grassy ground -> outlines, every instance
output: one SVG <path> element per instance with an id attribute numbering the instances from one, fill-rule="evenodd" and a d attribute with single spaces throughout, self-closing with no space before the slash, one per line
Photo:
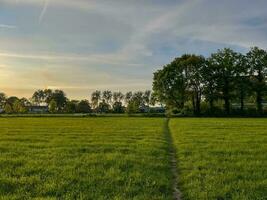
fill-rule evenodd
<path id="1" fill-rule="evenodd" d="M 91 199 L 95 200 L 108 199 L 124 200 L 128 199 L 141 200 L 171 199 L 171 173 L 169 169 L 168 148 L 162 129 L 163 119 L 156 118 L 37 118 L 0 118 L 0 199 Z"/>
<path id="2" fill-rule="evenodd" d="M 183 200 L 198 200 L 211 199 L 224 200 L 228 199 L 239 200 L 267 200 L 267 119 L 171 119 L 170 123 L 170 127 L 174 140 L 177 151 L 179 182 L 179 186 L 183 196 Z"/>

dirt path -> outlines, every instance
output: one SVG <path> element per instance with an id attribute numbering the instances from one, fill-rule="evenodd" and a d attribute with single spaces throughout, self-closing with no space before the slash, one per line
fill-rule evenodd
<path id="1" fill-rule="evenodd" d="M 172 176 L 172 180 L 173 198 L 175 200 L 181 200 L 181 193 L 178 188 L 178 181 L 177 164 L 176 153 L 175 148 L 173 143 L 173 139 L 169 129 L 169 119 L 165 119 L 167 120 L 164 123 L 164 132 L 166 139 L 168 143 L 169 149 L 169 156 L 171 168 Z"/>

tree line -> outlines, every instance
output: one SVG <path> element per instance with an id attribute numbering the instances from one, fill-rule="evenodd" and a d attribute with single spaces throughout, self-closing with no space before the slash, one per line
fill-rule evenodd
<path id="1" fill-rule="evenodd" d="M 47 106 L 50 113 L 117 113 L 133 113 L 150 112 L 154 111 L 149 106 L 156 104 L 150 90 L 134 92 L 130 91 L 124 94 L 121 92 L 113 92 L 109 90 L 102 91 L 96 90 L 91 95 L 90 101 L 86 99 L 82 100 L 72 100 L 68 99 L 64 91 L 58 90 L 45 89 L 43 90 L 38 90 L 34 92 L 31 98 L 20 98 L 13 96 L 8 98 L 4 93 L 0 93 L 0 109 L 8 114 L 15 113 L 28 113 L 31 107 L 35 106 L 39 107 L 43 106 Z"/>
<path id="2" fill-rule="evenodd" d="M 207 58 L 201 55 L 185 54 L 174 59 L 173 61 L 154 73 L 153 82 L 153 94 L 156 100 L 164 104 L 170 112 L 175 113 L 198 115 L 205 114 L 213 115 L 220 114 L 224 115 L 237 114 L 241 115 L 246 114 L 256 114 L 261 115 L 265 113 L 264 105 L 267 94 L 266 78 L 267 74 L 267 51 L 254 46 L 248 53 L 244 54 L 236 52 L 229 48 L 220 49 Z"/>

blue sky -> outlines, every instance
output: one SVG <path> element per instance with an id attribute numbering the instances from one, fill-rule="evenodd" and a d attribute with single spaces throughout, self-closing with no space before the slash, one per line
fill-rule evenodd
<path id="1" fill-rule="evenodd" d="M 44 88 L 56 88 L 63 89 L 69 97 L 78 99 L 87 98 L 92 91 L 96 89 L 102 90 L 107 89 L 116 91 L 143 90 L 151 88 L 153 72 L 183 53 L 191 53 L 202 54 L 206 56 L 220 48 L 230 47 L 238 51 L 245 52 L 252 46 L 257 46 L 267 49 L 267 0 L 261 0 L 174 0 L 40 0 L 0 0 L 0 90 L 10 95 L 14 95 L 30 97 L 35 89 Z"/>

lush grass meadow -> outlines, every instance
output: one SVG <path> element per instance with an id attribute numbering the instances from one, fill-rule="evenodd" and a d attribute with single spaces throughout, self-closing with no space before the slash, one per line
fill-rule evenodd
<path id="1" fill-rule="evenodd" d="M 225 200 L 229 199 L 238 200 L 267 200 L 267 119 L 191 119 L 171 119 L 170 123 L 170 127 L 177 153 L 179 181 L 179 187 L 183 195 L 183 200 L 204 200 L 208 199 Z"/>
<path id="2" fill-rule="evenodd" d="M 91 199 L 96 200 L 109 199 L 124 200 L 128 199 L 141 200 L 171 199 L 171 173 L 169 169 L 168 147 L 162 130 L 164 118 L 126 118 L 122 117 L 116 118 L 45 118 L 0 118 L 0 199 Z"/>
<path id="3" fill-rule="evenodd" d="M 169 133 L 164 118 L 124 117 L 1 117 L 0 123 L 0 199 L 60 199 L 125 200 L 129 199 L 138 200 L 169 200 L 173 198 L 172 183 L 173 174 L 170 153 L 170 146 L 176 149 L 178 180 L 178 187 L 182 193 L 182 200 L 267 200 L 267 119 L 230 119 L 186 118 L 172 118 L 169 122 Z"/>

